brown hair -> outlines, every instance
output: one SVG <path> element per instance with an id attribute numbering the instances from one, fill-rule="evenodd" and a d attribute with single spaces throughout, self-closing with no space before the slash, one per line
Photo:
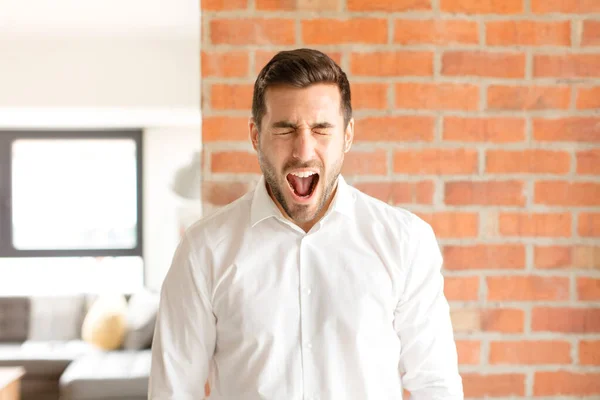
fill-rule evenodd
<path id="1" fill-rule="evenodd" d="M 327 55 L 317 50 L 303 48 L 287 51 L 282 51 L 276 54 L 261 70 L 254 84 L 252 107 L 252 115 L 257 126 L 260 131 L 261 121 L 266 111 L 265 98 L 265 93 L 268 87 L 278 85 L 288 85 L 298 88 L 304 88 L 317 83 L 330 83 L 338 86 L 341 97 L 341 108 L 344 118 L 344 123 L 346 127 L 352 116 L 351 97 L 350 86 L 346 75 L 340 67 Z"/>

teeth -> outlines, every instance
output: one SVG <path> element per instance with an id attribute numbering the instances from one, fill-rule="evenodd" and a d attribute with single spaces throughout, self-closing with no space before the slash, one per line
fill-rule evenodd
<path id="1" fill-rule="evenodd" d="M 308 171 L 306 172 L 292 172 L 291 174 L 298 177 L 303 178 L 305 178 L 316 174 L 316 172 Z"/>

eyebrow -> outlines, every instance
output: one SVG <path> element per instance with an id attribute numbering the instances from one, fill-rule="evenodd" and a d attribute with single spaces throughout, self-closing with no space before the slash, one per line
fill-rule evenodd
<path id="1" fill-rule="evenodd" d="M 297 129 L 297 124 L 287 121 L 279 121 L 272 124 L 273 129 L 274 128 L 288 128 Z M 318 122 L 311 125 L 311 129 L 319 129 L 332 128 L 335 126 L 334 125 L 328 122 Z"/>

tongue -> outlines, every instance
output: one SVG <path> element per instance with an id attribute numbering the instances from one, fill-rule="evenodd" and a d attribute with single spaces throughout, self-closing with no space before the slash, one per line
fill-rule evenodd
<path id="1" fill-rule="evenodd" d="M 288 179 L 296 193 L 300 196 L 307 196 L 310 192 L 311 187 L 315 174 L 305 178 L 298 177 L 292 174 L 288 175 Z"/>

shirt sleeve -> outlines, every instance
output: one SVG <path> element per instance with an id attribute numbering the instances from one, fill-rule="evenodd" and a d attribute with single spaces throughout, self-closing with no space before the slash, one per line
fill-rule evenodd
<path id="1" fill-rule="evenodd" d="M 460 400 L 464 398 L 461 378 L 458 371 L 457 355 L 448 303 L 443 293 L 444 281 L 441 273 L 442 257 L 434 234 L 429 224 L 414 215 L 410 235 L 407 258 L 408 264 L 405 288 L 397 305 L 394 316 L 394 326 L 401 343 L 401 350 L 399 367 L 404 389 L 411 393 L 411 400 Z"/>
<path id="2" fill-rule="evenodd" d="M 216 337 L 216 318 L 213 314 L 205 271 L 210 269 L 210 258 L 206 251 L 193 249 L 187 236 L 182 239 L 175 252 L 172 263 L 162 285 L 159 305 L 152 347 L 152 357 L 148 391 L 150 400 L 183 400 L 204 398 L 204 388 L 209 372 L 209 365 L 214 353 Z"/>

